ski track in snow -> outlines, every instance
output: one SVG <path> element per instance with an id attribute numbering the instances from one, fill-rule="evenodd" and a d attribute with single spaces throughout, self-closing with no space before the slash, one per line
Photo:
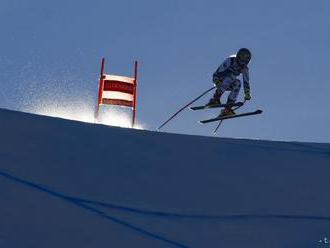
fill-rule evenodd
<path id="1" fill-rule="evenodd" d="M 228 220 L 235 221 L 233 220 L 256 219 L 277 219 L 300 220 L 330 221 L 330 216 L 319 216 L 274 214 L 258 214 L 260 215 L 246 214 L 220 215 L 185 214 L 165 212 L 153 210 L 145 210 L 123 206 L 111 203 L 105 203 L 66 195 L 51 189 L 51 187 L 46 187 L 30 181 L 15 176 L 6 172 L 0 171 L 0 176 L 32 189 L 40 191 L 67 202 L 89 211 L 111 221 L 124 226 L 139 233 L 147 236 L 167 243 L 176 247 L 186 248 L 188 246 L 164 237 L 129 223 L 106 213 L 89 205 L 104 207 L 132 213 L 136 214 L 140 214 L 148 216 L 154 216 L 162 218 L 169 218 L 173 219 L 180 218 L 197 219 L 206 221 L 211 220 L 215 221 Z M 1 235 L 0 237 L 0 243 L 1 241 Z"/>
<path id="2" fill-rule="evenodd" d="M 228 219 L 232 220 L 239 219 L 266 219 L 270 218 L 287 219 L 308 219 L 324 221 L 330 221 L 330 216 L 319 216 L 279 214 L 265 214 L 255 215 L 249 214 L 215 215 L 191 214 L 187 214 L 166 212 L 154 210 L 148 210 L 123 206 L 117 204 L 100 202 L 82 198 L 70 196 L 54 191 L 56 190 L 49 189 L 52 187 L 44 187 L 36 183 L 31 182 L 24 179 L 19 178 L 8 173 L 0 171 L 0 175 L 6 178 L 21 184 L 37 190 L 42 191 L 51 195 L 67 200 L 89 204 L 123 211 L 138 214 L 153 216 L 169 218 L 186 218 L 190 219 L 221 220 Z"/>
<path id="3" fill-rule="evenodd" d="M 187 248 L 188 246 L 161 236 L 134 225 L 108 214 L 104 213 L 103 211 L 99 210 L 94 207 L 87 206 L 87 201 L 80 200 L 79 198 L 71 197 L 65 195 L 52 190 L 46 188 L 39 185 L 20 178 L 14 176 L 4 172 L 0 172 L 0 176 L 4 177 L 11 180 L 34 189 L 44 192 L 52 196 L 75 205 L 78 207 L 82 208 L 100 216 L 111 221 L 124 226 L 139 233 L 147 236 L 167 243 L 174 246 L 183 248 Z"/>

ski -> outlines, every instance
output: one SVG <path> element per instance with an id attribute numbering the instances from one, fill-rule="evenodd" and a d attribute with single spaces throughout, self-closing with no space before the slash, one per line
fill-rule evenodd
<path id="1" fill-rule="evenodd" d="M 212 122 L 224 120 L 229 119 L 241 117 L 255 115 L 260 114 L 264 111 L 260 110 L 255 110 L 257 111 L 243 113 L 239 114 L 223 116 L 218 116 L 218 117 L 205 120 L 199 121 L 199 122 L 203 124 Z"/>
<path id="2" fill-rule="evenodd" d="M 205 105 L 199 106 L 190 107 L 191 110 L 201 110 L 205 109 L 218 108 L 223 108 L 227 106 L 227 104 L 218 104 L 208 105 L 209 104 Z M 239 107 L 243 106 L 244 103 L 242 102 L 237 102 L 233 105 L 231 106 L 235 107 Z"/>

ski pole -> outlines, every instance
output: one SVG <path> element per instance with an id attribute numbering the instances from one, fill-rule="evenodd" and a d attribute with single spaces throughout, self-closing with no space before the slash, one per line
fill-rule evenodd
<path id="1" fill-rule="evenodd" d="M 177 115 L 182 111 L 187 108 L 187 107 L 193 103 L 198 100 L 206 94 L 215 88 L 217 86 L 213 86 L 213 87 L 209 89 L 196 98 L 192 101 L 190 102 L 180 109 L 170 117 L 170 118 L 157 128 L 158 131 L 170 121 Z"/>
<path id="2" fill-rule="evenodd" d="M 217 131 L 221 125 L 223 121 L 222 119 L 218 124 L 213 133 L 215 136 L 217 132 Z"/>

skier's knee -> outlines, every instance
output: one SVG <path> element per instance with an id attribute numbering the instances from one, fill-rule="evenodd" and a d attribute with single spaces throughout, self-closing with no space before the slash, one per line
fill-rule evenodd
<path id="1" fill-rule="evenodd" d="M 213 76 L 213 83 L 217 86 L 219 86 L 221 84 L 222 80 L 219 78 L 215 76 Z"/>
<path id="2" fill-rule="evenodd" d="M 237 79 L 234 81 L 234 88 L 240 88 L 241 86 L 241 81 Z"/>

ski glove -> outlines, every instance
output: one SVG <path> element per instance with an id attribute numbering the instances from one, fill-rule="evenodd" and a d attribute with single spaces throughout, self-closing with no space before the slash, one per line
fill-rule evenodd
<path id="1" fill-rule="evenodd" d="M 213 83 L 217 86 L 221 84 L 222 83 L 221 79 L 220 79 L 217 77 L 213 77 Z"/>
<path id="2" fill-rule="evenodd" d="M 246 91 L 245 94 L 245 98 L 243 99 L 247 100 L 251 100 L 251 96 L 249 91 Z"/>

